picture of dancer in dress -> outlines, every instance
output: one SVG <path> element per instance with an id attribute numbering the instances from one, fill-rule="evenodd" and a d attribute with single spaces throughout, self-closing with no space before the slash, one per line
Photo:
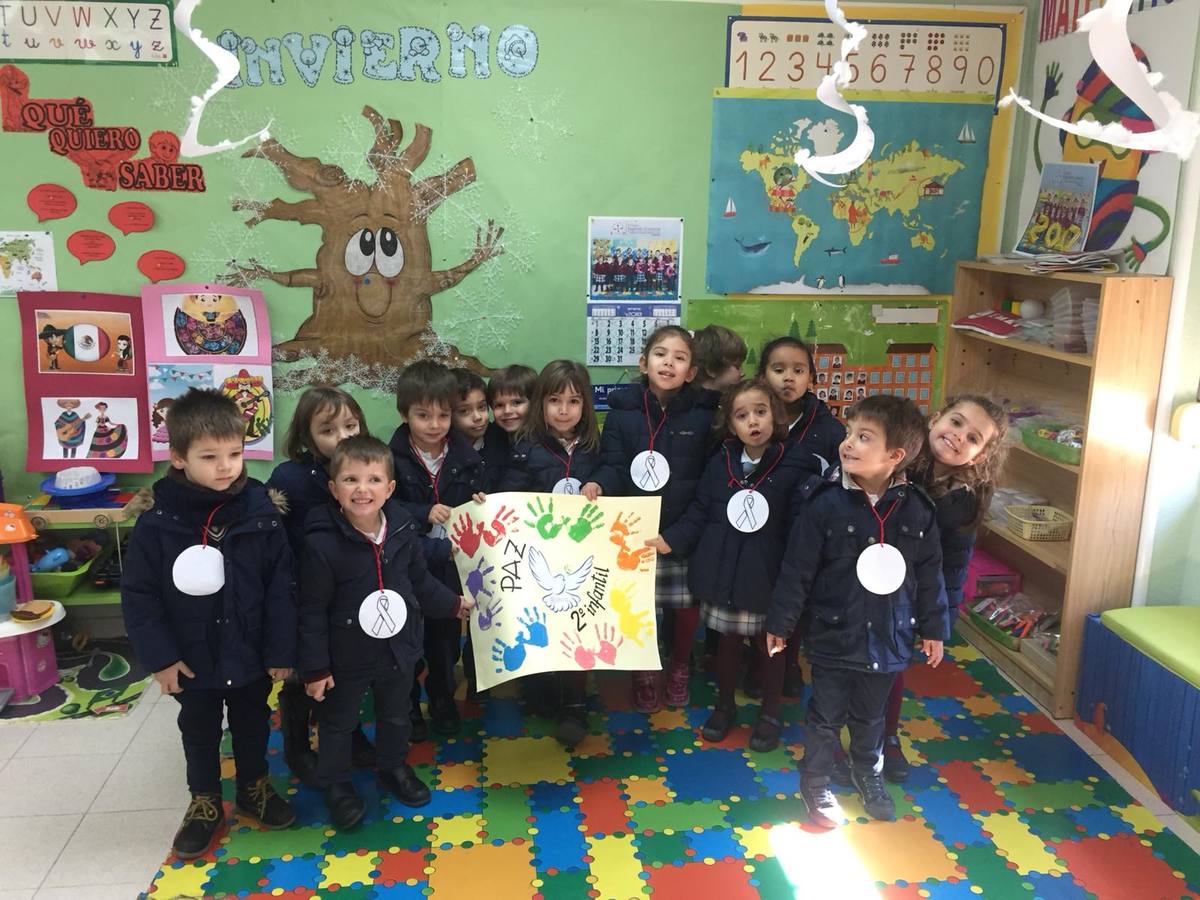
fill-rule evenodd
<path id="1" fill-rule="evenodd" d="M 98 459 L 110 459 L 122 457 L 126 452 L 128 441 L 127 429 L 125 425 L 111 421 L 108 416 L 108 402 L 100 401 L 95 404 L 96 422 L 87 458 Z"/>

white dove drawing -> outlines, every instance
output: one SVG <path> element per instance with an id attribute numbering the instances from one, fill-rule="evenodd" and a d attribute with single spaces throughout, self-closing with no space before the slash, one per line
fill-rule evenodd
<path id="1" fill-rule="evenodd" d="M 528 552 L 530 572 L 537 583 L 545 593 L 542 599 L 552 612 L 566 611 L 574 608 L 582 601 L 577 593 L 591 573 L 594 557 L 590 556 L 575 569 L 561 574 L 552 573 L 545 557 L 536 547 L 530 547 Z"/>

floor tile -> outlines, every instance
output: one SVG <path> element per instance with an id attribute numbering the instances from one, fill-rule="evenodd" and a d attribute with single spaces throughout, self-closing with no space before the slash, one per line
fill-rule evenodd
<path id="1" fill-rule="evenodd" d="M 0 818 L 0 886 L 6 889 L 36 889 L 42 882 L 82 819 L 82 814 L 49 816 L 24 816 L 17 818 Z M 5 895 L 0 891 L 0 899 Z"/>
<path id="2" fill-rule="evenodd" d="M 0 723 L 0 765 L 14 755 L 36 729 L 36 725 L 11 722 Z"/>
<path id="3" fill-rule="evenodd" d="M 128 748 L 134 752 L 182 752 L 181 738 L 177 723 L 179 704 L 172 698 L 169 703 L 163 702 L 151 705 L 140 728 L 134 736 Z"/>
<path id="4" fill-rule="evenodd" d="M 0 900 L 35 900 L 35 893 L 34 889 L 14 890 L 0 889 Z"/>
<path id="5" fill-rule="evenodd" d="M 1160 815 L 1159 820 L 1196 853 L 1200 855 L 1200 834 L 1178 815 Z"/>
<path id="6" fill-rule="evenodd" d="M 122 756 L 89 811 L 102 812 L 166 809 L 184 810 L 190 799 L 186 782 L 184 757 L 181 748 L 176 752 L 146 752 L 132 748 Z"/>
<path id="7" fill-rule="evenodd" d="M 124 753 L 154 704 L 139 704 L 127 715 L 85 719 L 40 722 L 15 754 L 15 758 L 77 755 L 82 747 L 99 754 Z"/>
<path id="8" fill-rule="evenodd" d="M 14 759 L 0 771 L 0 817 L 15 817 L 85 813 L 97 795 L 120 758 L 120 754 L 90 754 L 75 756 L 37 757 Z"/>
<path id="9" fill-rule="evenodd" d="M 86 815 L 47 876 L 43 887 L 114 885 L 144 881 L 148 885 L 165 857 L 181 818 L 175 810 L 150 810 L 152 811 L 90 813 Z"/>
<path id="10" fill-rule="evenodd" d="M 86 893 L 86 900 L 134 900 L 148 888 L 148 883 L 143 881 L 109 885 L 88 885 Z M 33 900 L 84 900 L 78 887 L 44 887 L 35 894 L 30 895 Z M 4 900 L 4 895 L 0 892 L 0 900 Z"/>

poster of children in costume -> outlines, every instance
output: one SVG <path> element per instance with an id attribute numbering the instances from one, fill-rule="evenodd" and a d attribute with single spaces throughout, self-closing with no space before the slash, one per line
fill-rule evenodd
<path id="1" fill-rule="evenodd" d="M 42 416 L 41 453 L 44 460 L 74 460 L 75 465 L 96 465 L 98 461 L 138 458 L 142 439 L 136 398 L 72 396 L 68 397 L 41 397 Z"/>
<path id="2" fill-rule="evenodd" d="M 104 310 L 37 309 L 33 315 L 39 343 L 38 372 L 137 375 L 133 336 L 134 332 L 129 314 Z"/>
<path id="3" fill-rule="evenodd" d="M 455 559 L 464 590 L 477 603 L 469 621 L 479 689 L 486 689 L 521 675 L 553 671 L 660 670 L 654 600 L 656 561 L 654 552 L 643 544 L 657 534 L 660 500 L 656 497 L 601 497 L 592 503 L 580 495 L 522 493 L 492 493 L 483 504 L 471 502 L 455 508 L 449 524 L 450 539 L 458 550 Z"/>
<path id="4" fill-rule="evenodd" d="M 156 363 L 148 366 L 149 406 L 149 423 L 152 454 L 155 461 L 169 459 L 169 436 L 167 418 L 171 404 L 189 389 L 217 389 L 235 401 L 246 423 L 245 457 L 251 459 L 273 459 L 275 404 L 271 367 L 260 365 L 229 365 Z"/>
<path id="5" fill-rule="evenodd" d="M 142 287 L 148 358 L 151 363 L 226 362 L 270 363 L 270 332 L 264 297 L 258 290 L 221 285 L 193 284 L 147 285 Z"/>

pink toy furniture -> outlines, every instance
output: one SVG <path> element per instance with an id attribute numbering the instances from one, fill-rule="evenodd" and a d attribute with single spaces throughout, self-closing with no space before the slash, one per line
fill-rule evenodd
<path id="1" fill-rule="evenodd" d="M 44 691 L 58 682 L 59 675 L 50 627 L 65 617 L 65 611 L 60 603 L 53 601 L 55 609 L 50 616 L 37 622 L 23 623 L 6 618 L 0 622 L 0 687 L 13 689 L 12 700 L 19 701 Z M 37 536 L 19 505 L 0 503 L 0 542 L 11 546 L 13 576 L 16 580 L 16 599 L 18 607 L 33 598 L 25 543 Z"/>

